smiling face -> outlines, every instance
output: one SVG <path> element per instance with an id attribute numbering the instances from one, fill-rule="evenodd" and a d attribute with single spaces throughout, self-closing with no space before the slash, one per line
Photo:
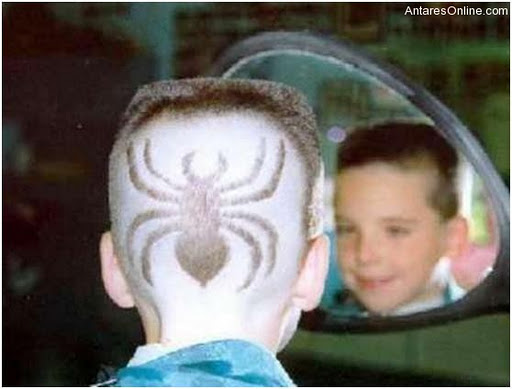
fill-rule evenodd
<path id="1" fill-rule="evenodd" d="M 436 179 L 435 172 L 430 169 L 406 169 L 379 162 L 345 169 L 338 175 L 336 201 L 335 205 L 338 235 L 338 257 L 344 281 L 355 296 L 370 312 L 386 315 L 408 303 L 429 299 L 442 293 L 441 287 L 432 283 L 431 279 L 434 269 L 440 258 L 446 254 L 448 222 L 443 221 L 439 214 L 428 202 L 428 198 Z"/>

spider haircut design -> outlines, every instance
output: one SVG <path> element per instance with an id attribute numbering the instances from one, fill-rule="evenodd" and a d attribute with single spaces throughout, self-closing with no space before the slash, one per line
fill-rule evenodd
<path id="1" fill-rule="evenodd" d="M 244 220 L 260 227 L 268 236 L 268 246 L 269 264 L 266 275 L 270 274 L 275 264 L 278 236 L 273 225 L 262 217 L 248 212 L 224 210 L 226 207 L 260 201 L 272 196 L 277 188 L 284 164 L 286 154 L 283 140 L 279 142 L 278 161 L 267 183 L 261 188 L 250 194 L 242 196 L 224 197 L 234 190 L 252 184 L 261 171 L 266 154 L 265 139 L 261 140 L 258 156 L 255 160 L 250 173 L 245 177 L 236 181 L 221 185 L 221 180 L 229 165 L 222 153 L 218 154 L 217 171 L 202 178 L 194 174 L 191 165 L 195 152 L 190 152 L 182 158 L 182 171 L 188 185 L 177 185 L 156 170 L 151 159 L 150 140 L 146 139 L 144 149 L 144 166 L 151 175 L 164 182 L 170 188 L 169 192 L 160 191 L 144 181 L 136 165 L 134 143 L 130 143 L 127 152 L 130 179 L 137 190 L 156 200 L 178 206 L 176 210 L 152 210 L 141 213 L 133 221 L 128 230 L 127 236 L 129 259 L 131 265 L 136 267 L 134 251 L 131 246 L 138 228 L 148 222 L 158 219 L 169 219 L 166 224 L 150 233 L 142 250 L 141 271 L 145 280 L 150 284 L 150 249 L 157 241 L 170 234 L 179 232 L 175 250 L 178 262 L 183 269 L 204 287 L 226 264 L 229 250 L 218 230 L 225 229 L 242 238 L 251 250 L 252 265 L 248 276 L 240 290 L 249 286 L 262 262 L 262 252 L 261 245 L 251 232 L 236 224 L 236 220 Z"/>
<path id="2" fill-rule="evenodd" d="M 134 142 L 132 135 L 149 122 L 165 113 L 172 120 L 203 113 L 256 112 L 269 119 L 297 150 L 306 174 L 306 184 L 304 188 L 303 225 L 307 240 L 313 238 L 322 232 L 323 216 L 323 196 L 322 192 L 323 168 L 318 141 L 315 118 L 304 97 L 291 88 L 284 85 L 266 81 L 197 78 L 197 79 L 162 81 L 143 86 L 131 101 L 121 121 L 121 127 L 110 157 L 110 183 L 109 196 L 114 244 L 129 279 L 151 298 L 151 248 L 164 237 L 176 234 L 174 250 L 179 266 L 204 288 L 229 262 L 229 248 L 222 234 L 226 232 L 241 239 L 249 247 L 251 259 L 249 272 L 237 290 L 244 290 L 252 283 L 265 258 L 267 263 L 265 271 L 267 277 L 274 269 L 279 238 L 275 227 L 270 221 L 256 214 L 230 207 L 262 201 L 272 197 L 279 185 L 287 154 L 284 139 L 280 138 L 277 145 L 270 149 L 265 138 L 260 138 L 256 156 L 246 175 L 236 180 L 227 182 L 223 177 L 230 167 L 224 155 L 218 151 L 216 166 L 213 173 L 201 177 L 192 167 L 197 151 L 191 150 L 181 157 L 181 173 L 186 183 L 179 183 L 167 176 L 154 164 L 151 139 L 146 138 L 141 142 Z M 119 164 L 127 164 L 129 181 L 138 192 L 165 206 L 138 212 L 123 233 L 119 217 L 123 211 L 118 204 L 119 185 L 114 178 L 119 175 Z M 269 162 L 269 176 L 248 194 L 238 195 L 232 192 L 252 185 Z M 150 226 L 153 221 L 157 227 L 147 232 L 138 256 L 134 247 L 135 238 L 143 226 Z M 253 233 L 239 223 L 252 225 L 265 234 L 267 243 L 265 248 Z M 275 152 L 275 159 L 267 158 Z"/>

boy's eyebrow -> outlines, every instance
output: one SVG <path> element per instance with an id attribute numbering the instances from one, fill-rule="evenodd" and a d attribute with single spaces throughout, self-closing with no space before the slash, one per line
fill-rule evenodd
<path id="1" fill-rule="evenodd" d="M 418 224 L 419 220 L 415 218 L 409 218 L 403 217 L 392 216 L 388 217 L 384 217 L 380 219 L 382 221 L 388 223 L 393 223 L 412 224 Z"/>
<path id="2" fill-rule="evenodd" d="M 345 216 L 341 214 L 335 213 L 335 218 L 336 222 L 342 221 L 346 222 L 347 221 L 351 221 L 350 218 Z"/>
<path id="3" fill-rule="evenodd" d="M 378 219 L 384 222 L 395 222 L 411 224 L 415 224 L 419 223 L 419 220 L 415 218 L 404 217 L 396 216 L 385 216 Z M 351 222 L 351 218 L 341 214 L 337 213 L 335 213 L 335 220 L 338 222 Z"/>

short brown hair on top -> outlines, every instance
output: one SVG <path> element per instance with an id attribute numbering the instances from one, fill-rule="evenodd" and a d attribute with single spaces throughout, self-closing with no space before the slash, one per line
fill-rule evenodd
<path id="1" fill-rule="evenodd" d="M 435 127 L 425 124 L 398 122 L 390 122 L 366 127 L 355 128 L 342 143 L 338 151 L 337 169 L 339 173 L 345 169 L 353 167 L 360 167 L 371 163 L 382 162 L 406 169 L 425 168 L 434 168 L 437 174 L 437 184 L 430 194 L 428 200 L 433 208 L 438 211 L 442 218 L 446 220 L 456 215 L 459 208 L 456 181 L 458 165 L 458 157 L 456 152 Z"/>

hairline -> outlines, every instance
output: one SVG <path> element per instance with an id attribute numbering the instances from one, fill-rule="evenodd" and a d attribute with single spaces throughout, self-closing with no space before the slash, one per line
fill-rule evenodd
<path id="1" fill-rule="evenodd" d="M 202 108 L 195 110 L 173 111 L 169 109 L 165 109 L 148 118 L 140 123 L 136 128 L 132 128 L 121 136 L 130 138 L 159 122 L 160 121 L 166 121 L 174 123 L 186 122 L 187 120 L 194 119 L 202 120 L 212 118 L 217 118 L 223 116 L 233 115 L 232 114 L 241 116 L 249 114 L 251 118 L 258 120 L 263 119 L 268 121 L 276 127 L 273 129 L 286 133 L 284 126 L 279 122 L 278 118 L 262 110 L 256 108 L 252 109 L 251 108 L 237 109 L 234 107 L 227 107 L 222 110 L 217 110 L 209 108 Z M 193 115 L 198 115 L 198 118 L 193 118 Z"/>
<path id="2" fill-rule="evenodd" d="M 426 172 L 431 179 L 427 189 L 429 191 L 425 195 L 426 202 L 437 214 L 444 222 L 456 216 L 457 212 L 452 215 L 446 215 L 442 204 L 436 204 L 436 199 L 443 190 L 443 186 L 446 184 L 447 178 L 442 173 L 434 158 L 428 150 L 423 150 L 414 155 L 407 155 L 391 158 L 372 157 L 360 162 L 354 163 L 341 168 L 338 173 L 338 178 L 346 170 L 366 167 L 372 165 L 382 164 L 394 168 L 399 171 L 406 172 L 415 172 L 417 173 Z M 450 187 L 455 188 L 455 183 L 449 183 Z"/>

